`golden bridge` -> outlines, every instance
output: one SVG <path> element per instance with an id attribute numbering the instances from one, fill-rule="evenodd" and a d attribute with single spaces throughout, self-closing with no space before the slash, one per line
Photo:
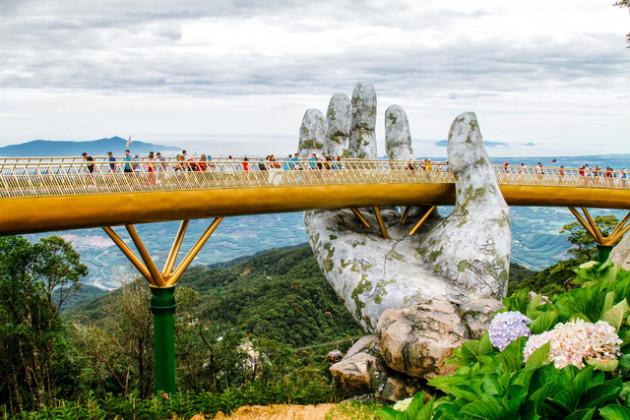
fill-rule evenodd
<path id="1" fill-rule="evenodd" d="M 90 162 L 75 158 L 0 158 L 0 235 L 5 235 L 95 227 L 102 227 L 105 231 L 151 285 L 155 340 L 156 388 L 172 394 L 175 390 L 174 344 L 173 339 L 174 286 L 224 217 L 254 214 L 350 208 L 364 225 L 371 227 L 359 209 L 371 206 L 382 235 L 387 238 L 388 234 L 379 210 L 380 205 L 405 207 L 400 223 L 406 222 L 409 206 L 425 206 L 429 209 L 415 223 L 408 234 L 414 234 L 437 205 L 455 204 L 455 178 L 446 162 L 436 163 L 413 161 L 350 159 L 332 162 L 319 162 L 302 160 L 266 161 L 261 159 L 213 160 L 208 161 L 142 160 L 109 162 L 106 158 L 96 158 Z M 586 207 L 630 209 L 630 185 L 625 173 L 617 171 L 588 171 L 551 167 L 516 167 L 497 165 L 494 170 L 501 192 L 509 206 L 560 206 L 568 208 L 602 248 L 610 249 L 630 228 L 630 212 L 606 238 L 600 231 Z M 133 224 L 182 220 L 163 269 L 159 270 L 137 233 Z M 215 218 L 176 267 L 176 262 L 190 219 Z M 124 225 L 140 256 L 135 253 L 112 227 Z"/>

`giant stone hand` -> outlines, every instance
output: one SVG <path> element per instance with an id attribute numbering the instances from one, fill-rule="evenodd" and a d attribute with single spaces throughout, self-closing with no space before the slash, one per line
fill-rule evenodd
<path id="1" fill-rule="evenodd" d="M 361 210 L 375 228 L 365 228 L 350 209 L 333 211 L 318 210 L 305 212 L 304 219 L 309 241 L 323 273 L 345 305 L 366 331 L 379 335 L 381 355 L 390 368 L 411 376 L 428 378 L 447 372 L 444 361 L 463 340 L 477 337 L 485 330 L 488 319 L 498 308 L 507 288 L 511 238 L 508 208 L 501 194 L 488 156 L 485 150 L 475 113 L 463 113 L 455 119 L 450 129 L 447 149 L 449 165 L 456 181 L 456 204 L 449 216 L 443 217 L 433 214 L 415 235 L 408 235 L 409 229 L 427 209 L 417 208 L 411 212 L 407 224 L 401 225 L 397 208 L 381 209 L 390 238 L 385 240 L 381 235 L 374 215 L 368 210 Z M 373 86 L 360 82 L 355 88 L 351 102 L 344 94 L 336 94 L 332 97 L 326 119 L 320 117 L 318 126 L 309 115 L 309 124 L 301 127 L 300 144 L 307 145 L 300 153 L 324 152 L 356 158 L 377 158 L 374 130 L 376 117 L 376 96 Z M 392 105 L 385 113 L 387 155 L 392 159 L 410 159 L 413 155 L 407 117 L 402 107 Z M 312 146 L 322 141 L 308 141 L 309 136 L 321 138 L 321 131 L 326 132 L 322 149 L 314 150 Z"/>

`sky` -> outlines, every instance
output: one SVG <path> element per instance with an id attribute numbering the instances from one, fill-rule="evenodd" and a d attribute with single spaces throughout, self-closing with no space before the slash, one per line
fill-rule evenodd
<path id="1" fill-rule="evenodd" d="M 296 151 L 301 120 L 307 108 L 319 108 L 325 115 L 331 96 L 339 91 L 350 96 L 356 82 L 372 82 L 378 97 L 377 137 L 381 154 L 384 150 L 384 112 L 392 103 L 402 106 L 408 115 L 416 156 L 446 153 L 433 143 L 446 138 L 452 120 L 462 112 L 475 111 L 485 140 L 509 145 L 488 150 L 501 156 L 567 154 L 630 153 L 630 55 L 625 36 L 630 30 L 630 14 L 606 1 L 580 0 L 534 0 L 514 2 L 502 0 L 448 1 L 404 0 L 372 1 L 336 0 L 301 1 L 157 0 L 0 0 L 0 146 L 35 140 L 89 140 L 118 136 L 216 154 L 282 155 Z"/>

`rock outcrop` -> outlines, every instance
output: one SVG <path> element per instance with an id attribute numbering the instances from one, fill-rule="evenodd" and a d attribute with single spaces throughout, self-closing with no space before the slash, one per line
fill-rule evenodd
<path id="1" fill-rule="evenodd" d="M 365 228 L 350 210 L 304 212 L 304 219 L 310 245 L 325 276 L 350 311 L 367 332 L 379 336 L 381 357 L 390 369 L 414 377 L 429 378 L 450 371 L 443 362 L 463 340 L 476 337 L 486 328 L 487 320 L 499 307 L 507 287 L 511 239 L 508 208 L 500 193 L 493 170 L 485 150 L 475 113 L 463 113 L 455 119 L 449 132 L 447 151 L 450 169 L 455 176 L 457 204 L 449 216 L 430 218 L 414 236 L 406 234 L 417 219 L 412 218 L 401 226 L 396 208 L 383 212 L 390 238 L 384 239 L 377 228 Z M 349 157 L 372 158 L 377 157 L 374 131 L 376 96 L 373 87 L 366 83 L 358 83 L 352 95 L 352 124 L 348 153 Z M 388 108 L 386 120 L 387 154 L 394 159 L 409 159 L 413 154 L 407 119 L 401 107 Z M 365 210 L 364 214 L 372 226 L 377 226 L 374 215 Z"/>

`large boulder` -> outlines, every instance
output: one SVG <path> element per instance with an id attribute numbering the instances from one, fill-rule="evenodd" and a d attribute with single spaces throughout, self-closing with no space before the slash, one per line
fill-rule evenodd
<path id="1" fill-rule="evenodd" d="M 333 377 L 344 395 L 348 396 L 373 393 L 387 381 L 387 372 L 385 364 L 380 356 L 380 344 L 378 338 L 373 335 L 369 335 L 362 338 L 353 345 L 341 361 L 331 366 L 330 371 Z"/>

